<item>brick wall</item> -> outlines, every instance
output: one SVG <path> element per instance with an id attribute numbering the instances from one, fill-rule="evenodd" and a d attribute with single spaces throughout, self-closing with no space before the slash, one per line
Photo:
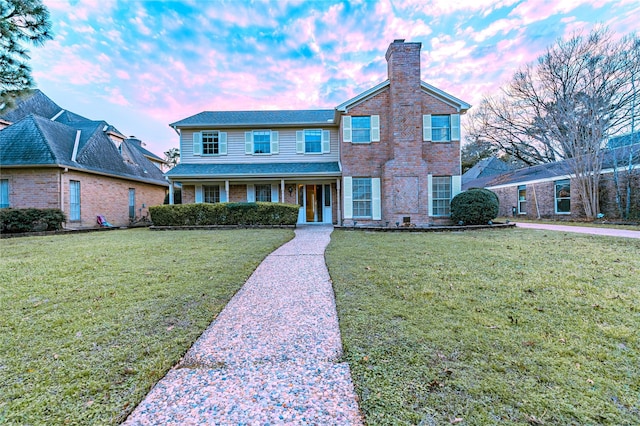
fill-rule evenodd
<path id="1" fill-rule="evenodd" d="M 14 208 L 62 208 L 68 218 L 70 209 L 69 188 L 71 180 L 80 181 L 80 189 L 81 221 L 68 221 L 64 227 L 71 228 L 89 228 L 97 226 L 95 217 L 100 214 L 105 216 L 109 222 L 116 226 L 124 226 L 129 224 L 129 187 L 136 190 L 136 216 L 148 214 L 148 207 L 152 205 L 158 205 L 163 203 L 166 191 L 165 187 L 86 173 L 74 171 L 64 173 L 62 169 L 44 168 L 40 169 L 2 169 L 2 179 L 9 179 L 10 206 Z M 63 205 L 59 204 L 62 191 Z M 144 202 L 146 208 L 141 208 Z"/>

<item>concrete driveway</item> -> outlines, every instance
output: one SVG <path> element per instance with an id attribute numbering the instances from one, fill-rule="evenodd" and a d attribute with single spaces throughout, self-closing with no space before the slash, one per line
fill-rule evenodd
<path id="1" fill-rule="evenodd" d="M 640 239 L 640 230 L 638 231 L 610 228 L 602 228 L 588 227 L 574 226 L 528 223 L 516 223 L 516 226 L 520 228 L 534 229 L 578 233 L 596 235 L 619 237 L 632 238 Z"/>

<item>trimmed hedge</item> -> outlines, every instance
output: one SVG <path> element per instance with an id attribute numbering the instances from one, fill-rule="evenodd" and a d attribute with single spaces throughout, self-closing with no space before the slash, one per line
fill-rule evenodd
<path id="1" fill-rule="evenodd" d="M 478 225 L 487 224 L 498 216 L 499 210 L 499 199 L 497 195 L 490 190 L 478 188 L 474 188 L 461 193 L 455 196 L 451 202 L 451 219 L 456 223 L 461 223 L 465 225 Z"/>
<path id="2" fill-rule="evenodd" d="M 58 230 L 62 228 L 62 223 L 66 221 L 66 215 L 59 209 L 37 209 L 33 208 L 21 209 L 5 208 L 0 210 L 0 232 L 5 233 L 16 233 L 37 232 Z"/>
<path id="3" fill-rule="evenodd" d="M 258 202 L 254 203 L 217 203 L 211 204 L 207 203 L 172 205 L 162 205 L 149 207 L 152 223 L 156 226 L 195 226 L 218 225 L 296 225 L 298 216 L 299 206 L 290 204 Z"/>

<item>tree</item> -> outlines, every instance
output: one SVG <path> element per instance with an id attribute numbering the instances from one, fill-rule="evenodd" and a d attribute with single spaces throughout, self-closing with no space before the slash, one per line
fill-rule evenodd
<path id="1" fill-rule="evenodd" d="M 180 149 L 174 147 L 169 150 L 164 152 L 165 160 L 166 164 L 171 168 L 175 167 L 179 162 L 180 158 Z"/>
<path id="2" fill-rule="evenodd" d="M 598 211 L 598 190 L 602 161 L 603 146 L 608 138 L 629 128 L 633 98 L 632 80 L 640 78 L 640 39 L 634 33 L 616 41 L 606 28 L 597 28 L 587 36 L 578 33 L 566 41 L 560 40 L 543 54 L 535 64 L 530 64 L 516 72 L 512 80 L 499 97 L 486 97 L 471 117 L 467 131 L 470 138 L 489 141 L 507 154 L 530 165 L 556 161 L 565 159 L 587 218 L 596 218 Z"/>
<path id="3" fill-rule="evenodd" d="M 52 38 L 50 31 L 51 25 L 48 11 L 41 0 L 0 0 L 0 110 L 4 107 L 11 105 L 14 99 L 33 87 L 33 81 L 31 75 L 31 70 L 27 62 L 30 58 L 27 50 L 23 47 L 23 43 L 30 43 L 34 45 L 41 45 L 48 39 Z"/>

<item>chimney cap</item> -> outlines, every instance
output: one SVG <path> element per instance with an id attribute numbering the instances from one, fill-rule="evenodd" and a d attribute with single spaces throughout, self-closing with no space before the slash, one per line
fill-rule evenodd
<path id="1" fill-rule="evenodd" d="M 394 41 L 392 42 L 397 43 L 404 43 L 405 41 L 405 39 L 394 39 Z"/>

